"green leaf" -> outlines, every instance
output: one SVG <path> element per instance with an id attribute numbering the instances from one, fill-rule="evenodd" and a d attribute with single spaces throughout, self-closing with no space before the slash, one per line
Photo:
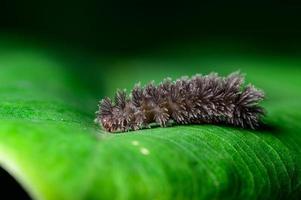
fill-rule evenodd
<path id="1" fill-rule="evenodd" d="M 301 82 L 300 58 L 285 58 L 261 57 L 257 55 L 231 54 L 225 50 L 218 54 L 206 53 L 205 48 L 188 51 L 160 52 L 151 56 L 129 57 L 98 57 L 83 55 L 66 55 L 54 49 L 46 49 L 37 45 L 6 43 L 2 42 L 0 53 L 0 165 L 19 181 L 28 193 L 35 199 L 223 199 L 254 199 L 299 198 L 301 189 L 301 136 L 301 93 L 299 89 Z M 225 74 L 238 69 L 238 65 L 242 72 L 247 74 L 247 80 L 265 90 L 268 98 L 264 103 L 269 115 L 265 118 L 266 126 L 257 131 L 214 125 L 191 125 L 149 129 L 121 134 L 108 134 L 100 130 L 93 122 L 98 100 L 107 95 L 112 95 L 116 89 L 125 87 L 129 89 L 138 81 L 145 83 L 153 79 L 158 81 L 167 76 L 175 77 L 215 71 Z"/>

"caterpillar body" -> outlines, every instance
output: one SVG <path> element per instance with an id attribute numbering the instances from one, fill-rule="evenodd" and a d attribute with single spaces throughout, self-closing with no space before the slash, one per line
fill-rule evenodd
<path id="1" fill-rule="evenodd" d="M 259 104 L 264 98 L 264 94 L 262 90 L 257 89 L 251 84 L 244 86 L 244 76 L 237 71 L 225 77 L 221 77 L 216 73 L 212 73 L 208 75 L 197 75 L 190 77 L 183 77 L 174 81 L 169 78 L 165 79 L 157 86 L 152 82 L 143 87 L 138 84 L 133 88 L 129 97 L 124 90 L 117 90 L 114 101 L 107 97 L 100 101 L 99 105 L 99 109 L 96 113 L 97 116 L 95 121 L 101 125 L 106 131 L 113 132 L 122 132 L 132 130 L 137 130 L 146 127 L 153 123 L 159 124 L 160 126 L 165 127 L 173 122 L 177 124 L 202 124 L 206 123 L 215 124 L 226 124 L 246 128 L 255 129 L 259 127 L 260 121 L 265 112 Z"/>

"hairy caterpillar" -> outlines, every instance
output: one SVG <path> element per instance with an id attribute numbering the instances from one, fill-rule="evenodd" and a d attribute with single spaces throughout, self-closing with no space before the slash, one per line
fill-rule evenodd
<path id="1" fill-rule="evenodd" d="M 118 90 L 116 93 L 114 103 L 107 97 L 100 101 L 99 105 L 99 109 L 96 113 L 97 115 L 96 122 L 102 125 L 104 129 L 110 132 L 121 132 L 140 129 L 144 127 L 149 127 L 149 124 L 156 123 L 163 127 L 172 122 L 179 124 L 200 124 L 204 123 L 221 124 L 227 124 L 245 128 L 255 129 L 259 127 L 259 123 L 261 118 L 265 113 L 263 108 L 257 104 L 264 98 L 264 93 L 256 88 L 252 85 L 243 86 L 244 80 L 244 76 L 238 72 L 234 72 L 226 77 L 221 77 L 216 73 L 212 73 L 208 75 L 196 75 L 190 78 L 186 77 L 173 81 L 169 78 L 165 79 L 157 86 L 152 82 L 142 88 L 140 84 L 136 84 L 128 97 L 125 91 Z"/>

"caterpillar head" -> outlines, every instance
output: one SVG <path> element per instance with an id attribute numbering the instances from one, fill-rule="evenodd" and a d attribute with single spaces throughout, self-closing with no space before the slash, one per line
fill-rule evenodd
<path id="1" fill-rule="evenodd" d="M 98 113 L 97 122 L 99 122 L 106 131 L 112 132 L 125 131 L 130 128 L 129 127 L 132 116 L 127 101 L 126 93 L 123 91 L 118 91 L 115 96 L 115 101 L 114 106 L 110 98 L 106 98 L 101 101 L 99 107 L 100 108 Z"/>
<path id="2" fill-rule="evenodd" d="M 102 100 L 99 105 L 99 110 L 97 113 L 97 117 L 96 122 L 100 123 L 104 129 L 110 132 L 114 131 L 115 128 L 113 128 L 117 126 L 116 125 L 114 122 L 114 107 L 110 98 L 106 98 Z"/>

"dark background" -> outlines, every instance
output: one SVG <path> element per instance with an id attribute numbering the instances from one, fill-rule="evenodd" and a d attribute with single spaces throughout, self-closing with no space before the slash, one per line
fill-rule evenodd
<path id="1" fill-rule="evenodd" d="M 219 38 L 236 39 L 258 43 L 264 48 L 273 49 L 277 46 L 281 50 L 296 50 L 300 42 L 301 20 L 301 4 L 297 0 L 279 1 L 262 1 L 258 0 L 248 1 L 220 1 L 216 0 L 200 1 L 146 1 L 136 0 L 124 1 L 120 0 L 104 1 L 98 0 L 86 1 L 72 0 L 74 1 L 51 0 L 41 1 L 37 0 L 25 1 L 17 1 L 3 0 L 0 5 L 0 29 L 2 33 L 15 34 L 19 37 L 29 36 L 47 40 L 97 51 L 125 53 L 140 51 L 151 48 L 157 48 L 164 44 L 188 42 L 192 43 Z"/>

